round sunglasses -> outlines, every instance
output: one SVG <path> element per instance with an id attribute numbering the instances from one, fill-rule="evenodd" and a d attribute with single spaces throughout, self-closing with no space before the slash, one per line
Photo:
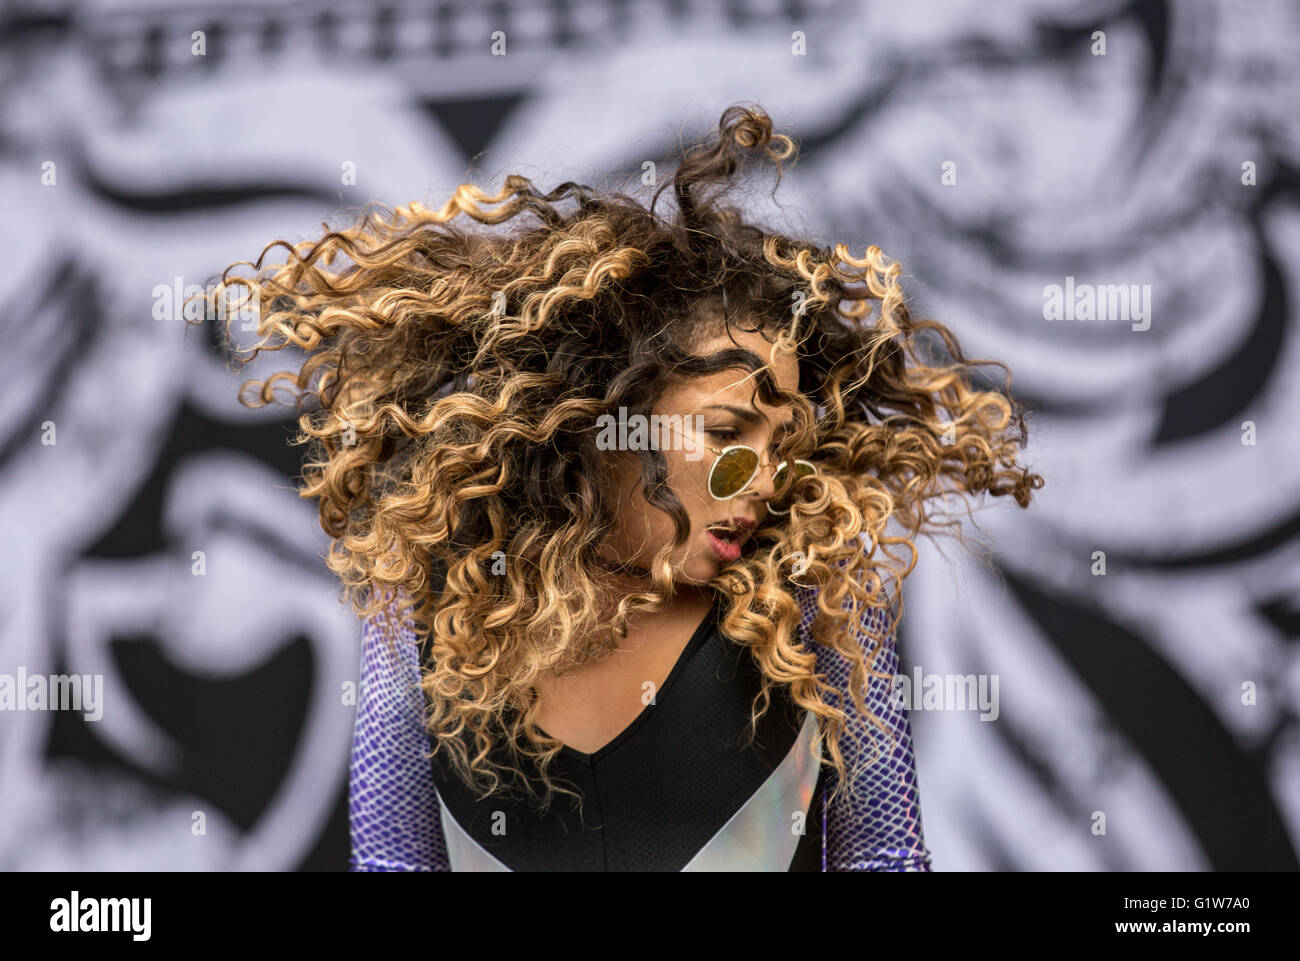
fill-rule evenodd
<path id="1" fill-rule="evenodd" d="M 760 456 L 757 450 L 749 445 L 735 444 L 722 448 L 715 448 L 703 443 L 696 438 L 694 443 L 716 455 L 708 476 L 708 490 L 715 500 L 729 500 L 748 488 L 757 474 L 760 463 Z M 793 500 L 791 495 L 797 482 L 803 478 L 819 473 L 817 466 L 808 460 L 796 459 L 792 464 L 784 461 L 779 464 L 773 478 L 774 496 L 767 504 L 769 512 L 781 515 L 788 514 Z"/>
<path id="2" fill-rule="evenodd" d="M 710 469 L 708 480 L 709 493 L 717 500 L 729 500 L 748 488 L 759 471 L 760 454 L 750 445 L 736 444 L 720 449 L 703 444 L 697 440 L 698 445 L 718 455 Z M 777 467 L 772 481 L 776 494 L 767 503 L 769 512 L 780 515 L 788 514 L 793 500 L 792 493 L 797 482 L 805 477 L 815 475 L 818 471 L 817 466 L 807 460 L 797 459 L 792 463 L 783 461 Z"/>

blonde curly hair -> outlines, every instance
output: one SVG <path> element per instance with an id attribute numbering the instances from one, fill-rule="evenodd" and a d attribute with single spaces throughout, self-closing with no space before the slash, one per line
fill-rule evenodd
<path id="1" fill-rule="evenodd" d="M 440 209 L 371 204 L 352 225 L 300 243 L 269 243 L 255 263 L 235 263 L 207 295 L 214 303 L 236 293 L 259 307 L 256 344 L 234 347 L 228 325 L 221 335 L 239 369 L 262 352 L 297 347 L 305 357 L 298 369 L 244 382 L 239 399 L 248 407 L 273 402 L 276 383 L 294 385 L 300 413 L 297 444 L 312 443 L 299 495 L 318 500 L 321 525 L 332 541 L 326 560 L 359 618 L 407 618 L 427 649 L 425 719 L 433 750 L 482 796 L 532 780 L 523 776 L 523 759 L 539 768 L 546 806 L 557 787 L 546 772 L 563 745 L 535 725 L 538 673 L 563 659 L 580 662 L 610 652 L 615 642 L 601 630 L 598 546 L 617 524 L 612 491 L 604 484 L 609 454 L 597 448 L 597 419 L 620 408 L 649 415 L 654 400 L 676 378 L 736 368 L 755 374 L 758 393 L 766 403 L 792 405 L 798 429 L 785 435 L 780 454 L 812 460 L 820 471 L 801 481 L 788 516 L 772 516 L 754 532 L 756 546 L 709 583 L 724 596 L 722 631 L 750 651 L 764 678 L 752 714 L 753 723 L 767 710 L 773 685 L 785 685 L 800 706 L 818 715 L 841 790 L 847 780 L 838 743 L 846 721 L 801 641 L 792 584 L 816 585 L 818 614 L 812 630 L 819 644 L 834 649 L 852 663 L 849 693 L 865 715 L 867 675 L 888 638 L 867 627 L 868 651 L 855 634 L 872 608 L 901 621 L 901 583 L 917 563 L 914 539 L 939 525 L 932 510 L 948 493 L 1011 495 L 1022 508 L 1044 479 L 1016 464 L 1026 437 L 1023 412 L 1010 396 L 1010 373 L 997 361 L 966 360 L 954 335 L 942 323 L 910 318 L 899 267 L 873 245 L 858 259 L 842 243 L 831 249 L 755 226 L 723 204 L 744 159 L 771 161 L 779 181 L 795 145 L 759 107 L 731 106 L 722 114 L 716 137 L 686 152 L 649 202 L 568 181 L 541 194 L 528 179 L 510 174 L 494 197 L 465 183 Z M 685 507 L 665 484 L 665 461 L 658 451 L 639 451 L 648 502 L 676 521 L 676 538 L 656 555 L 652 587 L 616 601 L 615 637 L 624 636 L 631 613 L 658 610 L 672 593 L 668 556 L 689 534 Z M 746 349 L 695 357 L 705 318 L 718 316 L 720 294 L 728 301 L 724 324 L 739 329 L 744 317 L 799 358 L 799 393 L 781 391 L 763 366 L 768 362 Z M 995 364 L 1007 373 L 1002 391 L 977 377 L 976 365 Z M 668 186 L 677 204 L 672 217 L 655 213 Z M 267 252 L 282 247 L 286 261 L 263 267 Z M 493 745 L 505 745 L 510 763 L 493 764 Z M 895 518 L 904 532 L 887 536 L 885 526 Z"/>

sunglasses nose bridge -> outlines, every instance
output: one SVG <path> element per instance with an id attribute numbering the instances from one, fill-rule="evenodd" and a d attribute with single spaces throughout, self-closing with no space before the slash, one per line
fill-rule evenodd
<path id="1" fill-rule="evenodd" d="M 771 456 L 762 456 L 759 460 L 759 464 L 746 489 L 754 489 L 758 490 L 762 499 L 766 500 L 776 495 L 776 475 L 779 468 L 772 461 Z M 759 489 L 760 481 L 764 489 Z"/>

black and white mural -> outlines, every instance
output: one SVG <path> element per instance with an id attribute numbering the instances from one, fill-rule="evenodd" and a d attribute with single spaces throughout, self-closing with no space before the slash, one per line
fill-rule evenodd
<path id="1" fill-rule="evenodd" d="M 178 318 L 183 293 L 276 238 L 303 239 L 368 200 L 438 206 L 461 181 L 495 186 L 512 171 L 547 187 L 570 178 L 617 188 L 713 125 L 730 102 L 758 102 L 802 147 L 775 200 L 756 189 L 753 211 L 775 225 L 860 249 L 873 242 L 903 262 L 918 312 L 952 326 L 970 356 L 1004 360 L 1030 413 L 1030 466 L 1048 479 L 1028 512 L 999 502 L 973 514 L 989 556 L 928 540 L 906 589 L 902 644 L 909 678 L 979 678 L 979 703 L 917 695 L 914 724 L 925 829 L 936 870 L 1296 869 L 1300 840 L 1300 501 L 1300 12 L 1290 0 L 1071 0 L 875 2 L 326 2 L 238 6 L 193 0 L 66 2 L 0 2 L 0 346 L 0 505 L 4 534 L 0 672 L 23 696 L 0 705 L 0 869 L 344 870 L 348 853 L 346 788 L 361 633 L 320 559 L 327 545 L 311 504 L 296 497 L 292 410 L 242 408 L 214 338 Z M 79 711 L 26 697 L 52 674 L 88 676 Z M 244 372 L 256 377 L 284 365 L 276 354 Z"/>

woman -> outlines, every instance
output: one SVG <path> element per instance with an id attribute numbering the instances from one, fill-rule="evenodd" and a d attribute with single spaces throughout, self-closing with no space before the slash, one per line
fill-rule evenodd
<path id="1" fill-rule="evenodd" d="M 291 247 L 289 260 L 242 279 L 227 270 L 214 298 L 239 288 L 262 306 L 258 343 L 243 353 L 300 347 L 302 368 L 255 382 L 258 406 L 286 379 L 314 406 L 299 421 L 319 456 L 305 466 L 301 495 L 319 500 L 321 523 L 333 541 L 327 560 L 364 625 L 361 688 L 349 786 L 354 868 L 358 870 L 928 870 L 907 711 L 891 697 L 902 582 L 915 564 L 914 538 L 934 525 L 927 505 L 949 493 L 1012 495 L 1023 508 L 1043 479 L 1016 464 L 1025 423 L 1009 392 L 977 387 L 958 342 L 942 324 L 910 318 L 894 265 L 873 246 L 860 258 L 752 225 L 720 199 L 748 153 L 773 162 L 778 180 L 794 146 L 757 107 L 725 110 L 717 138 L 690 152 L 648 202 L 567 182 L 546 195 L 517 175 L 493 198 L 466 184 L 436 213 L 414 203 Z M 677 208 L 671 218 L 655 211 L 669 184 Z"/>

